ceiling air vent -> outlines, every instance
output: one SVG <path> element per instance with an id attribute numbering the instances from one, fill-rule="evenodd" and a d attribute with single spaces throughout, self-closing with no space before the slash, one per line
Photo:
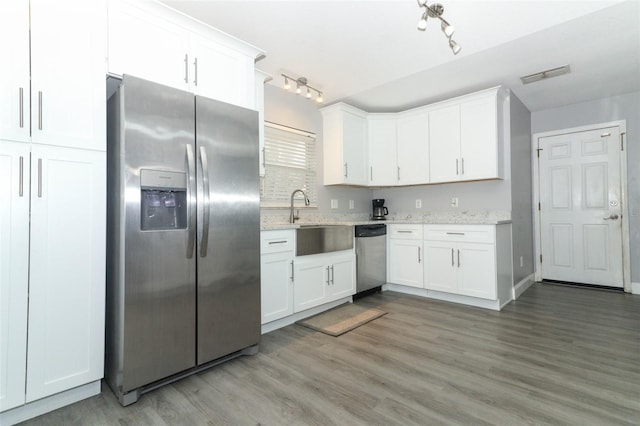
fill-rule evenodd
<path id="1" fill-rule="evenodd" d="M 523 84 L 527 84 L 550 78 L 559 76 L 570 72 L 570 65 L 565 65 L 563 66 L 543 71 L 525 76 L 520 77 Z"/>

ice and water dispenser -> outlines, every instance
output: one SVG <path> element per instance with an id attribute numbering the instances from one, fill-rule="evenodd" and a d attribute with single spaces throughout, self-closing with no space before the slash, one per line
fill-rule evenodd
<path id="1" fill-rule="evenodd" d="M 186 173 L 142 169 L 140 174 L 141 192 L 141 230 L 160 230 L 187 229 L 187 178 Z"/>

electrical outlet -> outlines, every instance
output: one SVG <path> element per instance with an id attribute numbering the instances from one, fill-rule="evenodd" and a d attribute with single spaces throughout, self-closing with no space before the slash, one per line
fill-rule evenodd
<path id="1" fill-rule="evenodd" d="M 338 207 L 338 200 L 336 199 L 331 199 L 331 209 L 337 209 Z"/>
<path id="2" fill-rule="evenodd" d="M 451 200 L 451 207 L 453 207 L 457 208 L 458 206 L 458 197 L 452 197 Z"/>
<path id="3" fill-rule="evenodd" d="M 355 207 L 355 205 L 354 200 L 349 200 L 349 209 L 354 209 Z"/>
<path id="4" fill-rule="evenodd" d="M 422 207 L 422 200 L 420 199 L 416 199 L 415 203 L 415 207 L 418 209 L 421 209 Z"/>
<path id="5" fill-rule="evenodd" d="M 524 266 L 523 261 L 523 256 L 520 256 L 520 267 L 522 268 Z"/>

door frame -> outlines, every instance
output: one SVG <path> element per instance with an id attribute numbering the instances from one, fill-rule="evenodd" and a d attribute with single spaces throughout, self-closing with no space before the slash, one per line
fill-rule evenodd
<path id="1" fill-rule="evenodd" d="M 621 221 L 622 229 L 622 256 L 623 290 L 628 293 L 632 293 L 630 258 L 629 225 L 627 180 L 627 147 L 626 120 L 620 120 L 589 125 L 536 133 L 532 137 L 532 167 L 533 179 L 534 253 L 534 273 L 536 282 L 542 281 L 542 265 L 540 261 L 541 249 L 541 237 L 540 210 L 536 208 L 540 201 L 539 173 L 538 148 L 540 138 L 601 129 L 612 127 L 619 127 L 620 137 L 623 148 L 620 152 Z"/>

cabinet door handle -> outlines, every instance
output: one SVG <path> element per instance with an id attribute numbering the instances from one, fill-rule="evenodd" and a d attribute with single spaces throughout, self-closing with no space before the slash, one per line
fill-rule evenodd
<path id="1" fill-rule="evenodd" d="M 334 265 L 332 265 L 331 268 L 331 283 L 333 286 L 334 282 L 335 273 L 334 270 Z"/>
<path id="2" fill-rule="evenodd" d="M 464 237 L 465 233 L 463 232 L 446 232 L 447 235 L 463 235 Z"/>
<path id="3" fill-rule="evenodd" d="M 370 170 L 370 180 L 373 181 L 373 169 L 371 165 Z"/>
<path id="4" fill-rule="evenodd" d="M 397 170 L 397 179 L 399 182 L 400 178 L 400 168 L 398 165 Z"/>
<path id="5" fill-rule="evenodd" d="M 42 198 L 42 159 L 38 159 L 38 197 L 41 198 Z"/>
<path id="6" fill-rule="evenodd" d="M 327 275 L 326 284 L 329 285 L 330 285 L 330 268 L 328 265 L 326 268 Z"/>
<path id="7" fill-rule="evenodd" d="M 262 166 L 265 167 L 266 165 L 266 149 L 264 146 L 262 149 Z"/>
<path id="8" fill-rule="evenodd" d="M 460 267 L 460 251 L 458 248 L 457 253 L 457 266 Z"/>
<path id="9" fill-rule="evenodd" d="M 290 264 L 291 264 L 291 276 L 290 278 L 293 283 L 294 281 L 294 261 L 292 260 Z"/>
<path id="10" fill-rule="evenodd" d="M 189 84 L 188 83 L 189 81 L 188 78 L 188 70 L 189 66 L 188 61 L 188 54 L 185 54 L 184 60 L 185 66 L 185 79 L 184 77 L 185 83 Z"/>
<path id="11" fill-rule="evenodd" d="M 24 127 L 24 90 L 21 86 L 19 89 L 19 127 L 22 128 Z"/>
<path id="12" fill-rule="evenodd" d="M 454 250 L 452 247 L 451 252 L 451 263 L 452 267 L 455 266 L 454 257 Z"/>
<path id="13" fill-rule="evenodd" d="M 421 247 L 418 247 L 418 263 L 421 263 Z"/>
<path id="14" fill-rule="evenodd" d="M 198 84 L 198 59 L 197 56 L 194 60 L 194 83 L 196 87 Z"/>
<path id="15" fill-rule="evenodd" d="M 43 108 L 43 98 L 42 91 L 38 91 L 38 129 L 42 131 L 43 125 L 43 112 L 42 114 Z"/>
<path id="16" fill-rule="evenodd" d="M 408 230 L 398 230 L 395 232 L 400 233 L 408 233 L 410 234 L 414 231 Z"/>
<path id="17" fill-rule="evenodd" d="M 460 174 L 459 173 L 459 161 L 460 160 L 456 159 L 456 175 Z"/>
<path id="18" fill-rule="evenodd" d="M 19 197 L 23 197 L 24 191 L 23 192 L 24 176 L 24 157 L 20 155 L 19 160 Z"/>
<path id="19" fill-rule="evenodd" d="M 269 245 L 278 244 L 283 244 L 288 242 L 288 240 L 282 240 L 278 241 L 271 241 L 268 243 Z"/>
<path id="20" fill-rule="evenodd" d="M 344 177 L 347 178 L 348 176 L 348 163 L 345 162 L 344 165 Z"/>
<path id="21" fill-rule="evenodd" d="M 464 171 L 464 158 L 462 158 L 461 161 L 461 173 L 463 176 L 465 172 Z"/>

